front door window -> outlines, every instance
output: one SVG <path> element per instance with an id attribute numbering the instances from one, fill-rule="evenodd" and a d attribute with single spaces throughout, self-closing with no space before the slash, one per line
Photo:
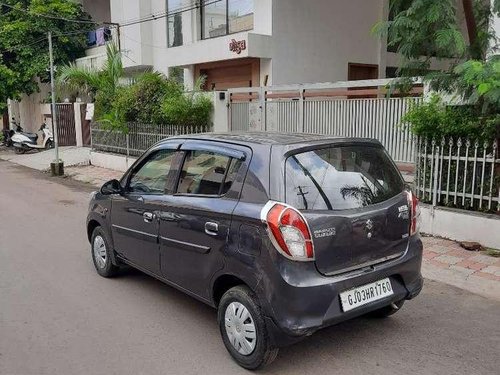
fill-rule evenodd
<path id="1" fill-rule="evenodd" d="M 163 194 L 165 191 L 168 173 L 169 173 L 175 153 L 175 150 L 160 150 L 151 155 L 149 159 L 137 170 L 133 172 L 129 180 L 128 188 L 128 192 L 132 193 L 147 194 Z"/>

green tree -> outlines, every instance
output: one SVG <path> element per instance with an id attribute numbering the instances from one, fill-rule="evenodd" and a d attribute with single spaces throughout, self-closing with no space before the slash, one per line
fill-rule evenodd
<path id="1" fill-rule="evenodd" d="M 402 88 L 408 87 L 410 82 L 409 77 L 421 76 L 435 89 L 459 94 L 467 101 L 476 105 L 478 110 L 483 114 L 498 113 L 500 106 L 500 75 L 499 56 L 490 54 L 497 52 L 497 36 L 492 33 L 489 27 L 493 16 L 500 14 L 500 0 L 495 0 L 492 7 L 489 0 L 392 0 L 390 4 L 391 20 L 376 25 L 374 31 L 388 37 L 388 47 L 401 55 L 401 60 L 398 72 L 402 79 L 398 82 Z M 447 68 L 443 70 L 431 70 L 431 60 L 445 60 Z M 459 9 L 464 9 L 466 30 L 465 34 L 460 23 Z"/>
<path id="2" fill-rule="evenodd" d="M 28 94 L 38 91 L 37 76 L 44 82 L 48 80 L 48 66 L 49 62 L 47 32 L 52 30 L 53 36 L 55 65 L 60 65 L 82 56 L 86 46 L 86 37 L 85 32 L 94 28 L 94 24 L 90 22 L 90 16 L 84 12 L 81 5 L 73 1 L 65 0 L 2 0 L 0 7 L 0 114 L 4 111 L 7 99 L 17 99 L 22 94 Z M 78 23 L 62 20 L 59 18 L 89 20 L 89 23 Z"/>

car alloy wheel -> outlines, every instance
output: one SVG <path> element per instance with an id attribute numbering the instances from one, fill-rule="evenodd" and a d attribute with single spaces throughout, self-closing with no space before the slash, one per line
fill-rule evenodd
<path id="1" fill-rule="evenodd" d="M 107 257 L 106 244 L 102 236 L 98 235 L 94 238 L 93 245 L 93 252 L 96 264 L 100 269 L 104 269 L 106 267 Z"/>
<path id="2" fill-rule="evenodd" d="M 244 305 L 239 302 L 232 302 L 227 307 L 225 313 L 225 327 L 228 338 L 235 350 L 242 355 L 248 356 L 254 351 L 257 340 L 255 323 L 248 309 Z"/>

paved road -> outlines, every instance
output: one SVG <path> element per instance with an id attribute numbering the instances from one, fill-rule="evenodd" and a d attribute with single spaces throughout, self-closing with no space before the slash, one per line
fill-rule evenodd
<path id="1" fill-rule="evenodd" d="M 103 279 L 94 272 L 89 255 L 89 248 L 83 228 L 89 188 L 66 180 L 57 180 L 0 160 L 0 375 L 111 374 L 240 374 L 247 373 L 231 361 L 220 340 L 214 310 L 143 274 L 131 271 L 115 279 Z M 446 285 L 429 281 L 420 297 L 409 303 L 394 317 L 383 321 L 360 319 L 323 330 L 307 340 L 281 351 L 277 361 L 261 373 L 268 374 L 469 374 L 498 374 L 498 356 L 500 345 L 500 304 Z"/>

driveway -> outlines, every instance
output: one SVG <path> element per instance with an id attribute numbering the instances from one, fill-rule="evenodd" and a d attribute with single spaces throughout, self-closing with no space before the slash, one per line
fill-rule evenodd
<path id="1" fill-rule="evenodd" d="M 94 272 L 84 226 L 90 186 L 66 179 L 52 178 L 45 174 L 0 161 L 0 362 L 0 375 L 111 374 L 249 374 L 231 360 L 222 344 L 218 330 L 215 311 L 190 297 L 139 272 L 129 271 L 114 279 L 103 279 Z M 326 329 L 295 345 L 281 350 L 277 360 L 260 374 L 413 374 L 498 374 L 498 351 L 500 347 L 500 303 L 441 283 L 427 280 L 423 292 L 417 299 L 408 302 L 398 314 L 386 320 L 358 319 Z"/>

